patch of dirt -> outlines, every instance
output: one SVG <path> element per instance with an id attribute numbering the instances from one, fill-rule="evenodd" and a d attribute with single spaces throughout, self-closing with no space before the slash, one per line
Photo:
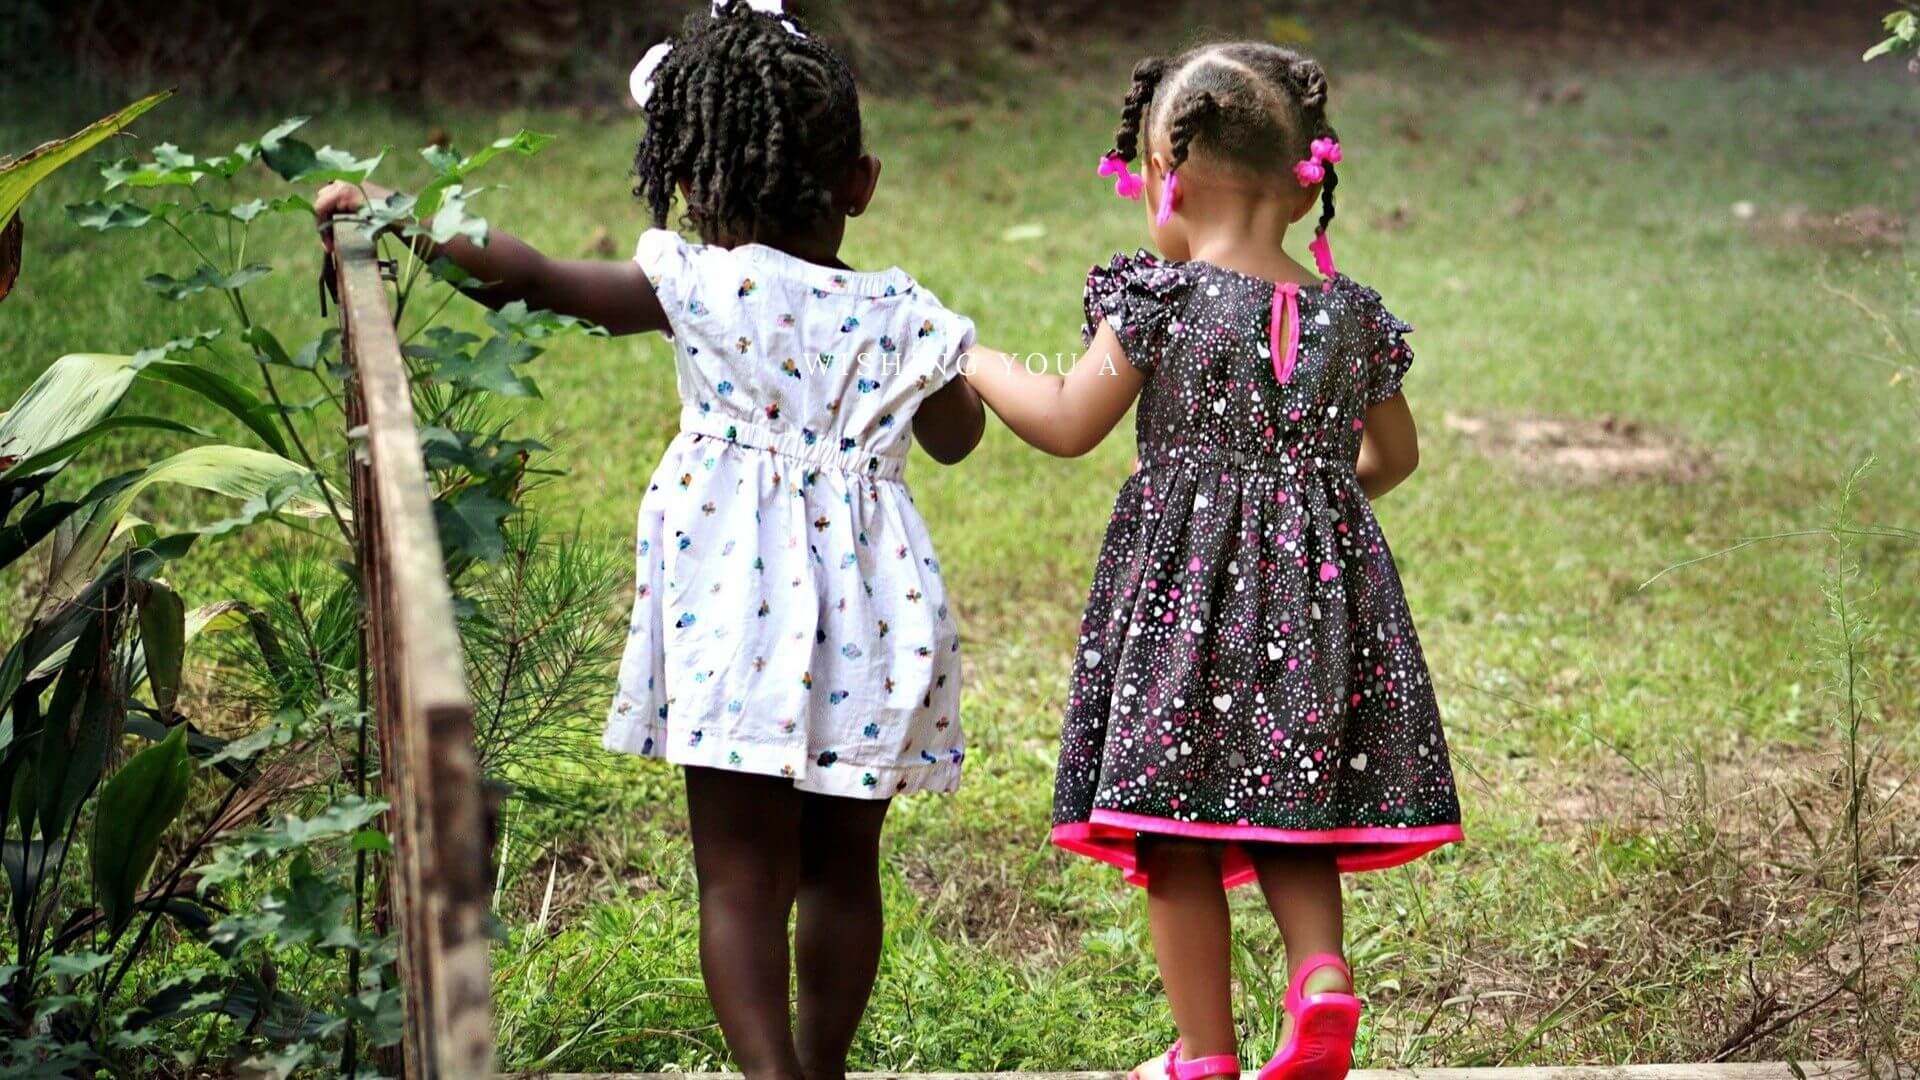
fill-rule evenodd
<path id="1" fill-rule="evenodd" d="M 1771 213 L 1762 213 L 1752 202 L 1734 203 L 1730 211 L 1737 220 L 1748 222 L 1757 236 L 1778 242 L 1799 243 L 1832 249 L 1883 250 L 1905 246 L 1908 234 L 1908 221 L 1903 215 L 1878 205 L 1863 204 L 1841 212 L 1814 210 L 1801 206 L 1788 206 Z"/>
<path id="2" fill-rule="evenodd" d="M 1030 893 L 1030 884 L 1017 873 L 1018 860 L 943 860 L 943 870 L 937 870 L 927 858 L 910 855 L 903 868 L 904 876 L 936 932 L 959 941 L 984 947 L 1006 957 L 1033 959 L 1060 955 L 1073 950 L 1083 928 L 1075 920 L 1039 910 Z"/>
<path id="3" fill-rule="evenodd" d="M 1631 891 L 1599 902 L 1590 915 L 1627 918 L 1641 927 L 1632 943 L 1616 942 L 1559 975 L 1577 980 L 1582 965 L 1621 969 L 1620 982 L 1644 981 L 1679 957 L 1717 952 L 1775 957 L 1764 970 L 1728 987 L 1717 1016 L 1703 1017 L 1697 1060 L 1767 1056 L 1784 1036 L 1802 1040 L 1803 1052 L 1839 1059 L 1856 1051 L 1860 1002 L 1848 984 L 1867 951 L 1866 999 L 1875 1009 L 1876 1041 L 1904 1043 L 1906 1053 L 1919 1033 L 1900 1029 L 1897 1014 L 1914 973 L 1913 949 L 1920 940 L 1920 841 L 1908 826 L 1920 812 L 1920 771 L 1892 753 L 1874 759 L 1861 788 L 1858 862 L 1847 826 L 1851 791 L 1841 754 L 1833 749 L 1737 739 L 1692 758 L 1634 763 L 1625 756 L 1575 768 L 1531 760 L 1505 767 L 1504 799 L 1517 790 L 1547 838 L 1617 865 L 1632 883 Z M 1858 925 L 1849 911 L 1855 881 L 1860 895 Z"/>
<path id="4" fill-rule="evenodd" d="M 1637 421 L 1611 416 L 1588 420 L 1529 417 L 1501 417 L 1447 413 L 1443 421 L 1447 430 L 1460 436 L 1486 454 L 1508 462 L 1523 471 L 1591 483 L 1640 481 L 1697 482 L 1712 474 L 1714 466 L 1710 453 L 1654 431 Z"/>

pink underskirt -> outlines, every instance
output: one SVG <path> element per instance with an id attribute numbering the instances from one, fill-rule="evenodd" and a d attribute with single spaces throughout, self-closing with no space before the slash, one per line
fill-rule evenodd
<path id="1" fill-rule="evenodd" d="M 1095 809 L 1089 822 L 1056 825 L 1051 832 L 1052 842 L 1059 847 L 1115 865 L 1123 871 L 1128 882 L 1144 887 L 1148 877 L 1138 867 L 1136 836 L 1142 832 L 1227 843 L 1223 864 L 1223 884 L 1228 888 L 1253 882 L 1257 874 L 1243 844 L 1279 844 L 1323 846 L 1337 848 L 1336 865 L 1343 873 L 1385 869 L 1406 863 L 1442 846 L 1463 840 L 1464 833 L 1458 824 L 1405 827 L 1350 827 L 1325 830 L 1297 830 L 1255 826 L 1177 821 L 1153 816 Z"/>

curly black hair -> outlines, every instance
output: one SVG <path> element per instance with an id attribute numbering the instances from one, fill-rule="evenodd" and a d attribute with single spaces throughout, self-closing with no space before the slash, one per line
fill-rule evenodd
<path id="1" fill-rule="evenodd" d="M 862 152 L 862 127 L 857 87 L 846 61 L 794 17 L 754 11 L 744 0 L 728 0 L 713 13 L 691 17 L 653 76 L 653 91 L 645 107 L 646 129 L 634 156 L 634 195 L 647 203 L 656 227 L 666 227 L 673 200 L 685 188 L 684 222 L 708 241 L 751 242 L 804 230 L 825 220 L 832 212 L 833 190 Z"/>
<path id="2" fill-rule="evenodd" d="M 1280 46 L 1259 42 L 1236 42 L 1201 46 L 1172 58 L 1148 58 L 1135 67 L 1111 153 L 1128 162 L 1141 155 L 1141 135 L 1163 139 L 1169 151 L 1169 171 L 1177 171 L 1196 147 L 1225 163 L 1259 173 L 1281 174 L 1292 185 L 1292 165 L 1308 156 L 1313 139 L 1338 137 L 1326 116 L 1328 89 L 1325 72 L 1317 61 Z M 1335 166 L 1327 162 L 1321 190 L 1322 211 L 1315 232 L 1324 233 L 1334 218 L 1334 193 L 1338 180 Z"/>

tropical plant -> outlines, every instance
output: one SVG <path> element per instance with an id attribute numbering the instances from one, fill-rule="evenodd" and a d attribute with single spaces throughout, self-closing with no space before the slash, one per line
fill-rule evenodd
<path id="1" fill-rule="evenodd" d="M 179 710 L 186 651 L 199 636 L 248 624 L 238 604 L 219 604 L 191 611 L 160 574 L 199 542 L 234 532 L 270 512 L 315 512 L 316 474 L 271 450 L 204 442 L 101 482 L 71 499 L 49 495 L 69 464 L 89 448 L 120 432 L 143 429 L 205 439 L 206 433 L 175 420 L 117 413 L 131 385 L 142 378 L 183 390 L 255 428 L 263 408 L 246 390 L 212 372 L 187 367 L 162 348 L 130 357 L 82 354 L 60 358 L 43 373 L 0 420 L 0 569 L 39 554 L 40 582 L 0 672 L 0 860 L 5 862 L 8 962 L 0 965 L 0 1027 L 7 1031 L 0 1072 L 54 1073 L 110 1063 L 140 1040 L 139 1027 L 177 1009 L 149 1002 L 141 1014 L 111 1011 L 129 970 L 160 918 L 199 932 L 210 926 L 220 903 L 180 888 L 211 842 L 241 820 L 227 811 L 259 800 L 258 776 L 212 762 L 222 743 L 203 734 Z M 162 483 L 214 492 L 239 503 L 239 513 L 165 535 L 133 512 L 141 494 Z M 196 829 L 177 830 L 195 785 L 197 756 L 225 791 L 214 814 Z M 127 735 L 153 742 L 128 758 L 120 750 Z"/>
<path id="2" fill-rule="evenodd" d="M 126 730 L 161 740 L 122 767 L 96 798 L 75 806 L 65 829 L 22 834 L 23 853 L 53 867 L 40 899 L 14 908 L 87 929 L 98 948 L 82 953 L 35 946 L 39 973 L 13 972 L 20 1024 L 11 1064 L 39 1069 L 148 1051 L 172 1020 L 210 1014 L 234 1017 L 253 1068 L 280 1076 L 328 1063 L 351 1075 L 398 1035 L 391 943 L 380 934 L 379 858 L 387 851 L 377 791 L 356 525 L 342 491 L 356 435 L 345 414 L 350 382 L 337 329 L 317 326 L 305 341 L 255 321 L 246 294 L 270 269 L 247 258 L 249 229 L 269 215 L 312 212 L 300 194 L 216 204 L 215 190 L 258 165 L 299 186 L 339 179 L 361 184 L 384 159 L 301 142 L 295 118 L 221 156 L 197 157 L 169 144 L 105 166 L 102 198 L 67 209 L 75 225 L 104 232 L 158 227 L 192 257 L 183 272 L 149 274 L 145 283 L 170 301 L 216 301 L 222 324 L 123 358 L 80 356 L 59 361 L 0 424 L 11 471 L 0 478 L 0 506 L 27 505 L 19 525 L 0 535 L 0 551 L 42 544 L 53 551 L 35 612 L 103 611 L 91 636 L 73 630 L 62 639 L 73 688 L 50 687 L 56 707 L 120 714 L 122 699 L 86 697 L 89 672 L 114 671 L 110 685 L 135 686 L 143 673 L 156 704 L 128 700 Z M 466 156 L 432 146 L 421 152 L 431 176 L 416 191 L 372 202 L 366 222 L 398 239 L 393 307 L 409 370 L 445 567 L 455 595 L 487 769 L 493 778 L 540 790 L 555 774 L 546 764 L 584 746 L 579 722 L 598 693 L 621 637 L 610 612 L 622 561 L 574 537 L 554 538 L 520 508 L 543 475 L 544 445 L 517 433 L 514 401 L 540 393 L 525 369 L 553 336 L 592 329 L 516 303 L 487 314 L 480 334 L 438 323 L 463 275 L 449 264 L 421 262 L 411 240 L 459 235 L 484 244 L 488 225 L 471 211 L 473 173 L 500 155 L 536 153 L 546 138 L 523 131 Z M 109 415 L 134 379 L 154 380 L 201 395 L 268 448 L 196 447 L 106 483 L 69 504 L 6 491 L 6 476 L 40 476 L 116 430 L 143 428 L 204 435 L 172 418 Z M 171 619 L 179 604 L 154 575 L 200 536 L 219 535 L 269 518 L 292 526 L 273 555 L 254 561 L 247 598 Z M 229 629 L 225 687 L 267 721 L 227 742 L 191 729 L 179 739 L 177 641 Z M 131 514 L 143 491 L 163 483 L 189 484 L 238 498 L 239 512 L 183 536 L 165 536 Z M 126 1002 L 125 981 L 164 919 L 200 942 L 219 962 L 172 974 L 140 1002 Z M 88 914 L 59 886 L 69 846 L 99 872 Z M 157 840 L 125 829 L 124 814 L 180 821 L 179 799 L 196 825 Z M 119 731 L 107 722 L 81 750 L 89 759 L 112 757 Z M 101 562 L 130 567 L 117 593 L 85 576 Z M 220 373 L 244 366 L 258 375 L 259 395 Z M 305 793 L 266 824 L 256 824 L 292 793 Z M 86 1022 L 44 1023 L 65 1008 Z M 294 384 L 312 388 L 307 401 L 290 399 Z M 301 971 L 289 990 L 278 975 Z"/>
<path id="3" fill-rule="evenodd" d="M 17 159 L 0 160 L 0 300 L 5 300 L 17 280 L 23 256 L 24 219 L 19 212 L 27 197 L 37 185 L 57 170 L 81 156 L 105 139 L 122 130 L 135 119 L 168 97 L 172 91 L 162 91 L 143 98 L 71 136 L 43 144 Z"/>

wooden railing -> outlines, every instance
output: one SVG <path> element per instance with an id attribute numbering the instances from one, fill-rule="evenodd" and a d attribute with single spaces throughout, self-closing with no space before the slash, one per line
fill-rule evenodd
<path id="1" fill-rule="evenodd" d="M 351 475 L 367 601 L 375 710 L 393 855 L 390 882 L 391 925 L 399 936 L 399 969 L 406 1019 L 402 1067 L 407 1077 L 476 1079 L 492 1074 L 488 960 L 489 854 L 483 791 L 473 740 L 473 715 L 405 368 L 374 243 L 361 226 L 339 221 L 334 227 L 337 290 L 346 358 L 354 373 L 349 419 L 361 436 Z"/>

